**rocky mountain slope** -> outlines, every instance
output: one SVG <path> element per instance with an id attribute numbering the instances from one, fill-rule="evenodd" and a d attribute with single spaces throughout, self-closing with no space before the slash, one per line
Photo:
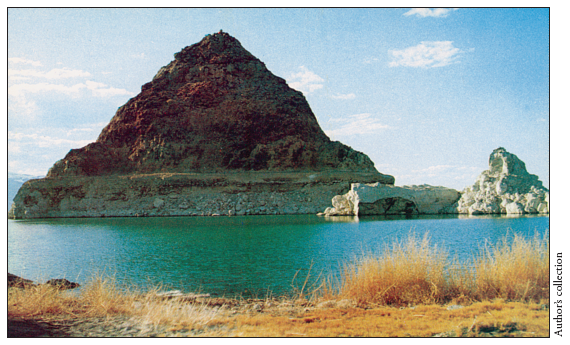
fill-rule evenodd
<path id="1" fill-rule="evenodd" d="M 369 157 L 339 142 L 331 141 L 323 132 L 302 93 L 291 89 L 283 79 L 272 74 L 263 63 L 242 47 L 237 40 L 225 32 L 205 36 L 200 42 L 179 51 L 172 62 L 160 69 L 152 81 L 142 86 L 142 91 L 119 109 L 95 142 L 70 152 L 50 169 L 46 178 L 25 183 L 16 196 L 9 216 L 14 218 L 132 216 L 267 214 L 315 213 L 326 206 L 334 195 L 348 191 L 352 182 L 394 184 L 394 177 L 378 173 Z"/>
<path id="2" fill-rule="evenodd" d="M 272 74 L 263 63 L 242 47 L 238 41 L 225 32 L 206 36 L 201 42 L 185 48 L 175 55 L 175 60 L 160 69 L 152 81 L 142 86 L 142 91 L 120 108 L 95 142 L 83 148 L 71 151 L 64 159 L 57 162 L 48 173 L 48 177 L 71 176 L 90 176 L 141 173 L 176 172 L 342 170 L 368 172 L 377 172 L 372 161 L 365 155 L 339 142 L 331 141 L 323 132 L 302 93 L 289 87 L 284 80 Z"/>

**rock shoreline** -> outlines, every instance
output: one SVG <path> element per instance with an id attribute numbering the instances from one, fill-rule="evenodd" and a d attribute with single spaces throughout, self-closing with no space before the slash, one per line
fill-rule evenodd
<path id="1" fill-rule="evenodd" d="M 372 182 L 381 179 L 390 183 L 389 177 L 376 173 L 340 172 L 294 172 L 296 173 L 188 174 L 153 174 L 149 175 L 59 178 L 45 178 L 26 182 L 16 196 L 8 217 L 14 219 L 97 217 L 186 216 L 309 214 L 316 214 L 330 204 L 330 200 L 336 195 L 345 193 L 350 187 L 349 176 L 354 179 Z"/>
<path id="2" fill-rule="evenodd" d="M 8 273 L 7 280 L 7 284 L 8 288 L 12 287 L 21 288 L 27 288 L 39 285 L 30 280 L 25 279 L 10 273 Z M 51 279 L 47 281 L 44 285 L 50 285 L 62 290 L 78 288 L 80 284 L 74 282 L 70 282 L 69 280 L 61 278 L 56 279 Z"/>

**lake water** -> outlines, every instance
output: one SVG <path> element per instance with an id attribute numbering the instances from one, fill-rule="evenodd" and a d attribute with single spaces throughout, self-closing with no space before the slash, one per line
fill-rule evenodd
<path id="1" fill-rule="evenodd" d="M 114 276 L 118 282 L 144 288 L 161 283 L 167 288 L 193 292 L 199 291 L 221 296 L 253 296 L 265 297 L 268 293 L 279 295 L 290 293 L 294 286 L 301 287 L 308 274 L 312 282 L 317 276 L 337 273 L 341 263 L 349 262 L 368 252 L 381 252 L 384 245 L 408 236 L 412 232 L 420 236 L 428 232 L 432 242 L 462 260 L 470 258 L 486 240 L 493 244 L 506 235 L 516 233 L 530 238 L 536 233 L 543 235 L 549 228 L 549 216 L 527 216 L 515 217 L 497 216 L 475 217 L 439 216 L 340 218 L 324 218 L 311 215 L 291 216 L 191 217 L 17 220 L 8 222 L 8 271 L 21 277 L 41 282 L 53 278 L 64 278 L 84 284 L 98 274 Z"/>

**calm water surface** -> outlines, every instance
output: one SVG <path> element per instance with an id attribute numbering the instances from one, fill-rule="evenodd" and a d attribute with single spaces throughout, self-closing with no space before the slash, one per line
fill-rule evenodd
<path id="1" fill-rule="evenodd" d="M 545 233 L 549 228 L 549 217 L 541 216 L 507 217 L 503 216 L 473 217 L 439 216 L 346 218 L 333 220 L 310 215 L 292 216 L 196 217 L 21 220 L 8 222 L 8 272 L 28 279 L 43 281 L 53 278 L 64 278 L 84 284 L 97 274 L 113 275 L 118 282 L 143 288 L 163 284 L 166 288 L 179 289 L 188 292 L 200 291 L 218 295 L 233 296 L 237 295 L 265 297 L 269 292 L 275 295 L 285 294 L 302 285 L 308 274 L 311 282 L 320 275 L 336 274 L 341 263 L 347 263 L 370 251 L 380 253 L 385 245 L 406 237 L 412 232 L 420 236 L 428 233 L 433 243 L 445 248 L 451 255 L 463 260 L 471 257 L 485 241 L 493 243 L 507 234 L 517 233 L 527 237 Z"/>

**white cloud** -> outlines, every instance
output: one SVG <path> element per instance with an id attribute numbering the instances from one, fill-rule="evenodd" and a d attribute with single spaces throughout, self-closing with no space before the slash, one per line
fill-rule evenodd
<path id="1" fill-rule="evenodd" d="M 42 66 L 41 62 L 37 61 L 29 60 L 22 58 L 8 58 L 9 63 L 16 63 L 29 64 L 37 67 Z"/>
<path id="2" fill-rule="evenodd" d="M 101 123 L 88 124 L 84 127 L 78 128 L 74 128 L 65 132 L 66 136 L 72 136 L 78 134 L 84 133 L 95 132 L 99 133 L 108 123 L 106 122 L 99 122 Z"/>
<path id="3" fill-rule="evenodd" d="M 32 93 L 54 92 L 61 93 L 68 95 L 79 95 L 79 92 L 83 90 L 91 90 L 92 95 L 100 97 L 107 97 L 119 95 L 133 95 L 133 93 L 126 90 L 109 87 L 105 84 L 87 80 L 85 83 L 80 83 L 69 86 L 61 84 L 40 83 L 34 84 L 23 83 L 9 86 L 8 91 L 8 96 L 20 97 L 22 100 L 25 95 Z"/>
<path id="4" fill-rule="evenodd" d="M 54 83 L 49 81 L 54 80 L 63 80 L 73 78 L 83 78 L 92 77 L 91 73 L 82 70 L 65 68 L 54 68 L 48 71 L 42 71 L 38 69 L 22 69 L 8 68 L 8 79 L 10 83 L 8 88 L 9 102 L 9 112 L 14 115 L 32 120 L 41 113 L 41 109 L 37 105 L 37 95 L 56 93 L 74 97 L 93 97 L 110 98 L 114 96 L 130 96 L 134 95 L 132 92 L 122 89 L 111 87 L 103 83 L 87 80 L 77 83 Z M 9 58 L 10 63 L 28 64 L 36 67 L 42 66 L 41 62 L 28 60 L 20 58 Z"/>
<path id="5" fill-rule="evenodd" d="M 8 88 L 8 96 L 23 96 L 30 93 L 52 92 L 56 92 L 63 93 L 69 95 L 73 94 L 77 94 L 81 89 L 85 88 L 85 84 L 76 84 L 72 86 L 68 86 L 60 84 L 41 83 L 35 84 L 22 83 L 20 84 L 13 85 Z"/>
<path id="6" fill-rule="evenodd" d="M 403 50 L 389 50 L 394 60 L 388 65 L 391 67 L 405 66 L 406 67 L 417 67 L 428 68 L 445 66 L 451 64 L 458 56 L 458 54 L 462 52 L 459 48 L 454 47 L 452 41 L 425 41 L 416 46 L 407 48 Z"/>
<path id="7" fill-rule="evenodd" d="M 11 97 L 8 102 L 8 106 L 10 111 L 17 113 L 27 118 L 32 119 L 34 114 L 36 114 L 40 111 L 35 101 L 31 100 L 27 100 L 22 94 L 13 94 L 14 97 Z"/>
<path id="8" fill-rule="evenodd" d="M 35 133 L 29 134 L 17 132 L 9 131 L 8 133 L 9 147 L 13 146 L 18 148 L 16 149 L 21 151 L 21 145 L 24 145 L 32 143 L 38 147 L 47 148 L 55 146 L 67 146 L 76 148 L 84 146 L 94 141 L 92 139 L 82 140 L 73 140 L 38 134 L 39 133 Z"/>
<path id="9" fill-rule="evenodd" d="M 449 178 L 458 179 L 463 179 L 467 177 L 476 177 L 478 171 L 483 171 L 478 167 L 473 167 L 450 165 L 437 165 L 433 166 L 429 166 L 429 167 L 417 170 L 412 170 L 413 173 L 416 173 L 416 176 L 425 176 L 429 177 L 440 176 L 445 176 Z"/>
<path id="10" fill-rule="evenodd" d="M 329 137 L 338 136 L 360 135 L 365 134 L 373 134 L 382 129 L 391 128 L 387 125 L 383 124 L 369 113 L 363 113 L 350 116 L 340 119 L 334 119 L 329 121 L 337 124 L 341 127 L 331 130 L 324 131 Z"/>
<path id="11" fill-rule="evenodd" d="M 418 17 L 447 17 L 451 11 L 454 11 L 458 9 L 454 8 L 452 9 L 446 8 L 436 8 L 432 9 L 426 8 L 412 8 L 412 9 L 405 13 L 403 14 L 406 16 L 416 15 Z"/>
<path id="12" fill-rule="evenodd" d="M 289 77 L 287 81 L 289 86 L 294 89 L 298 90 L 304 93 L 304 94 L 308 94 L 323 87 L 324 79 L 319 76 L 313 72 L 309 70 L 304 66 L 300 66 L 301 72 L 293 74 Z"/>
<path id="13" fill-rule="evenodd" d="M 487 168 L 483 166 L 476 167 L 472 166 L 448 165 L 435 165 L 414 170 L 392 169 L 388 172 L 396 178 L 397 185 L 419 185 L 426 184 L 434 186 L 444 186 L 449 188 L 453 188 L 457 190 L 463 190 L 464 188 L 473 184 L 479 174 Z"/>
<path id="14" fill-rule="evenodd" d="M 26 167 L 27 163 L 26 162 L 18 161 L 13 161 L 13 160 L 8 162 L 9 174 L 12 173 L 20 174 L 25 175 L 29 175 L 33 177 L 41 177 L 46 176 L 47 172 L 47 170 Z"/>
<path id="15" fill-rule="evenodd" d="M 379 59 L 374 57 L 366 57 L 363 61 L 363 63 L 367 64 L 371 64 L 379 61 Z"/>
<path id="16" fill-rule="evenodd" d="M 22 70 L 8 69 L 8 77 L 13 79 L 34 78 L 59 79 L 69 78 L 84 77 L 90 77 L 91 73 L 80 70 L 72 70 L 65 68 L 61 69 L 53 69 L 47 72 L 40 71 L 27 69 Z"/>
<path id="17" fill-rule="evenodd" d="M 357 96 L 353 93 L 349 93 L 351 94 L 338 94 L 331 96 L 331 97 L 335 99 L 348 100 L 355 99 L 356 97 Z"/>
<path id="18" fill-rule="evenodd" d="M 95 96 L 102 97 L 110 97 L 120 95 L 134 95 L 133 93 L 128 91 L 124 89 L 121 89 L 110 87 L 103 83 L 94 82 L 90 81 L 85 82 L 87 88 L 92 91 Z"/>
<path id="19" fill-rule="evenodd" d="M 22 152 L 21 145 L 20 147 L 19 143 L 9 143 L 8 148 L 8 153 L 11 154 L 15 154 L 20 153 Z"/>

